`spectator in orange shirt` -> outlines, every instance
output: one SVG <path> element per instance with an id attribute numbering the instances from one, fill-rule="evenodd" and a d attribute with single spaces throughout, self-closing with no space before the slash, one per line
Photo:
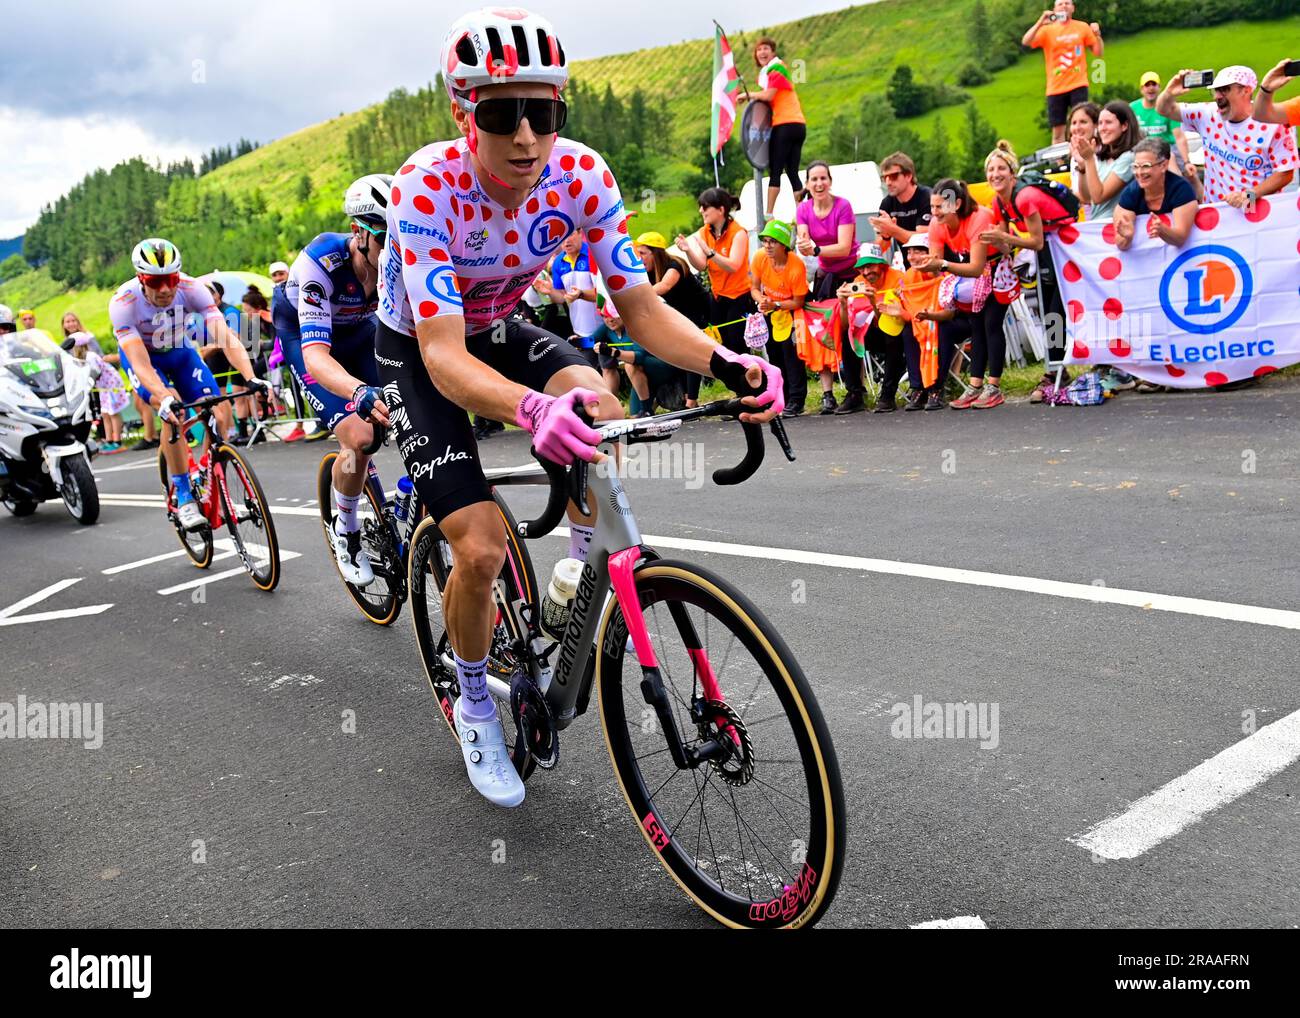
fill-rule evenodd
<path id="1" fill-rule="evenodd" d="M 1282 60 L 1264 76 L 1255 99 L 1253 114 L 1255 119 L 1264 123 L 1287 124 L 1293 127 L 1300 126 L 1300 96 L 1276 105 L 1272 95 L 1295 79 L 1285 74 L 1285 67 L 1289 60 Z"/>
<path id="2" fill-rule="evenodd" d="M 790 255 L 793 242 L 790 225 L 771 219 L 759 235 L 761 249 L 754 254 L 750 262 L 751 294 L 759 312 L 766 316 L 770 340 L 767 345 L 768 359 L 779 367 L 782 375 L 786 408 L 781 416 L 794 418 L 803 414 L 807 395 L 807 374 L 796 344 L 796 323 L 802 326 L 803 308 L 808 292 L 806 265 L 799 257 Z M 828 400 L 833 410 L 834 400 L 830 392 L 833 377 L 828 369 L 823 374 L 823 410 Z"/>
<path id="3" fill-rule="evenodd" d="M 1045 55 L 1047 82 L 1046 88 L 1048 119 L 1052 132 L 1052 144 L 1058 144 L 1066 140 L 1067 112 L 1076 105 L 1088 100 L 1088 65 L 1085 49 L 1100 57 L 1104 48 L 1099 23 L 1086 24 L 1073 18 L 1075 7 L 1073 0 L 1055 0 L 1053 11 L 1044 11 L 1021 40 L 1026 48 L 1042 48 Z"/>
<path id="4" fill-rule="evenodd" d="M 888 264 L 879 245 L 871 242 L 860 245 L 856 266 L 861 274 L 853 281 L 842 285 L 836 293 L 841 303 L 840 314 L 847 334 L 842 341 L 845 347 L 850 345 L 856 309 L 852 306 L 864 299 L 874 314 L 862 340 L 863 347 L 876 358 L 884 361 L 884 372 L 875 413 L 887 413 L 896 411 L 895 397 L 905 366 L 905 346 L 912 340 L 910 327 L 900 307 L 903 284 L 903 274 Z"/>
<path id="5" fill-rule="evenodd" d="M 740 101 L 763 100 L 772 106 L 772 128 L 769 145 L 769 182 L 767 192 L 766 215 L 771 218 L 780 188 L 780 179 L 783 172 L 791 182 L 795 203 L 801 202 L 808 194 L 799 177 L 802 149 L 806 136 L 806 122 L 789 70 L 776 53 L 776 41 L 765 36 L 755 43 L 754 59 L 758 68 L 757 91 L 740 93 Z"/>
<path id="6" fill-rule="evenodd" d="M 944 309 L 940 303 L 939 292 L 943 278 L 926 273 L 918 267 L 929 258 L 929 242 L 927 233 L 919 230 L 902 244 L 909 266 L 902 276 L 902 316 L 911 323 L 912 341 L 906 345 L 907 368 L 909 379 L 909 391 L 904 411 L 942 410 L 945 384 L 955 353 L 951 334 L 940 333 L 939 323 L 951 321 L 956 313 L 954 309 Z"/>
<path id="7" fill-rule="evenodd" d="M 710 282 L 709 323 L 717 328 L 723 344 L 734 353 L 747 353 L 744 338 L 745 315 L 755 311 L 749 283 L 748 232 L 732 218 L 732 213 L 740 208 L 739 200 L 721 187 L 712 187 L 699 194 L 698 205 L 705 226 L 689 237 L 678 235 L 675 239 L 676 247 L 685 253 L 693 268 L 702 272 L 707 270 Z"/>

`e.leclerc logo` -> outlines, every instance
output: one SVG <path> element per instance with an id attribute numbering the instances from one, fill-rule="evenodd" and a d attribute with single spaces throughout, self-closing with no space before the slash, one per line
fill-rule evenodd
<path id="1" fill-rule="evenodd" d="M 463 306 L 462 299 L 458 289 L 454 267 L 447 265 L 439 265 L 432 269 L 426 278 L 426 285 L 435 298 L 451 306 L 459 308 Z"/>
<path id="2" fill-rule="evenodd" d="M 544 212 L 535 219 L 528 230 L 527 243 L 530 250 L 535 256 L 546 256 L 556 250 L 573 231 L 574 227 L 573 221 L 561 212 L 552 209 Z"/>
<path id="3" fill-rule="evenodd" d="M 635 253 L 631 240 L 624 236 L 616 246 L 612 254 L 612 260 L 617 267 L 625 271 L 636 273 L 642 273 L 646 271 L 644 265 Z"/>
<path id="4" fill-rule="evenodd" d="M 1184 252 L 1166 269 L 1160 284 L 1161 305 L 1170 322 L 1186 333 L 1208 335 L 1228 329 L 1239 321 L 1245 313 L 1253 296 L 1253 278 L 1249 265 L 1239 253 L 1221 245 L 1202 245 Z"/>

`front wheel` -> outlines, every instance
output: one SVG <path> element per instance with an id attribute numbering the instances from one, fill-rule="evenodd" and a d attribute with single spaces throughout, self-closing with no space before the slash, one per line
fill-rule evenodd
<path id="1" fill-rule="evenodd" d="M 363 552 L 371 562 L 374 580 L 366 587 L 357 587 L 339 576 L 350 596 L 368 620 L 382 626 L 391 625 L 399 616 L 405 596 L 405 578 L 401 561 L 383 507 L 383 495 L 368 478 L 363 490 L 364 498 L 358 506 L 358 517 L 361 527 Z M 340 453 L 332 451 L 324 456 L 318 468 L 317 485 L 317 499 L 323 534 L 331 561 L 337 565 L 332 536 L 336 515 L 333 500 L 332 473 Z"/>
<path id="2" fill-rule="evenodd" d="M 264 592 L 274 590 L 280 578 L 280 560 L 277 538 L 271 512 L 261 485 L 251 467 L 236 449 L 223 443 L 214 450 L 214 483 L 218 483 L 223 513 L 236 550 L 255 585 Z"/>
<path id="3" fill-rule="evenodd" d="M 829 734 L 805 675 L 775 629 L 747 599 L 715 574 L 685 563 L 657 560 L 644 563 L 635 572 L 635 583 L 671 721 L 688 752 L 702 752 L 707 759 L 679 768 L 670 749 L 661 714 L 652 708 L 642 690 L 643 670 L 628 644 L 628 625 L 616 598 L 609 601 L 598 640 L 602 653 L 597 680 L 600 716 L 614 770 L 634 818 L 657 857 L 690 898 L 719 922 L 732 927 L 799 927 L 814 924 L 830 905 L 842 874 L 845 851 L 845 807 L 838 766 Z"/>
<path id="4" fill-rule="evenodd" d="M 60 492 L 68 512 L 80 525 L 91 525 L 97 521 L 100 511 L 100 502 L 96 484 L 89 464 L 84 455 L 77 455 L 66 458 L 62 465 L 63 480 Z"/>

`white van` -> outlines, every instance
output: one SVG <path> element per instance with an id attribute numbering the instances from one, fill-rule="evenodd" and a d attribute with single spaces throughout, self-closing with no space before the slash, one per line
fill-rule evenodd
<path id="1" fill-rule="evenodd" d="M 832 193 L 849 201 L 854 211 L 856 220 L 856 242 L 860 244 L 875 239 L 875 232 L 867 220 L 879 212 L 881 202 L 886 193 L 880 177 L 878 165 L 873 161 L 831 166 Z M 741 207 L 733 217 L 750 232 L 751 252 L 758 247 L 756 224 L 755 182 L 751 179 L 743 187 L 740 196 Z M 790 223 L 794 223 L 795 207 L 788 181 L 783 180 L 783 187 L 775 205 L 774 218 Z M 762 201 L 765 207 L 768 178 L 765 173 L 762 184 Z"/>

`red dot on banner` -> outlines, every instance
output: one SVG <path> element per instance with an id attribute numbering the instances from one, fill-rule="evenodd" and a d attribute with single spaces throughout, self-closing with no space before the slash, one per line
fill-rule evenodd
<path id="1" fill-rule="evenodd" d="M 1068 261 L 1062 269 L 1062 274 L 1065 279 L 1072 283 L 1078 282 L 1082 277 L 1082 272 L 1076 263 L 1072 261 Z"/>
<path id="2" fill-rule="evenodd" d="M 440 248 L 434 248 L 429 251 L 430 258 L 436 261 L 444 262 L 448 261 L 449 257 L 448 253 L 444 250 Z"/>
<path id="3" fill-rule="evenodd" d="M 419 309 L 420 315 L 424 318 L 428 318 L 437 314 L 438 310 L 438 305 L 432 301 L 426 301 L 420 302 Z"/>
<path id="4" fill-rule="evenodd" d="M 556 191 L 552 190 L 547 193 L 546 198 L 547 204 L 553 208 L 558 207 L 561 202 L 560 196 Z"/>
<path id="5" fill-rule="evenodd" d="M 582 190 L 582 181 L 579 179 L 575 179 L 569 186 L 568 191 L 569 195 L 573 198 L 577 198 Z"/>
<path id="6" fill-rule="evenodd" d="M 599 206 L 599 198 L 595 195 L 589 196 L 584 205 L 584 214 L 589 217 L 592 216 Z"/>
<path id="7" fill-rule="evenodd" d="M 1117 320 L 1123 315 L 1123 306 L 1120 300 L 1112 297 L 1107 299 L 1104 303 L 1103 308 L 1103 312 L 1106 317 L 1111 320 Z"/>
<path id="8" fill-rule="evenodd" d="M 1122 268 L 1122 263 L 1119 258 L 1110 257 L 1103 260 L 1099 266 L 1099 272 L 1102 277 L 1107 280 L 1112 280 L 1116 278 L 1121 274 Z"/>
<path id="9" fill-rule="evenodd" d="M 404 175 L 412 172 L 415 168 L 415 164 L 406 164 L 398 170 L 399 174 Z"/>
<path id="10" fill-rule="evenodd" d="M 594 168 L 595 164 L 594 158 L 589 154 L 584 154 L 579 161 L 581 168 L 585 170 L 590 170 Z"/>
<path id="11" fill-rule="evenodd" d="M 1089 347 L 1085 343 L 1078 341 L 1074 341 L 1072 349 L 1072 355 L 1075 360 L 1086 360 L 1090 355 Z"/>
<path id="12" fill-rule="evenodd" d="M 506 255 L 503 260 L 504 267 L 512 268 L 518 265 L 520 261 L 519 257 L 512 253 Z"/>
<path id="13" fill-rule="evenodd" d="M 560 160 L 560 168 L 565 171 L 570 171 L 574 168 L 576 161 L 572 155 L 564 155 Z"/>
<path id="14" fill-rule="evenodd" d="M 1204 207 L 1199 210 L 1195 217 L 1195 224 L 1198 229 L 1208 232 L 1214 229 L 1218 224 L 1220 220 L 1220 216 L 1218 210 L 1212 207 Z"/>
<path id="15" fill-rule="evenodd" d="M 455 185 L 455 176 L 449 171 L 444 171 L 442 175 L 448 185 L 454 187 Z"/>
<path id="16" fill-rule="evenodd" d="M 626 279 L 620 275 L 616 275 L 609 277 L 608 282 L 612 290 L 621 290 L 626 284 Z"/>
<path id="17" fill-rule="evenodd" d="M 1253 373 L 1257 378 L 1274 372 L 1278 369 L 1273 366 L 1268 366 L 1266 365 L 1256 369 Z"/>
<path id="18" fill-rule="evenodd" d="M 606 187 L 612 187 L 614 183 L 614 179 L 612 174 L 607 168 L 602 175 L 602 179 Z"/>
<path id="19" fill-rule="evenodd" d="M 1070 245 L 1075 243 L 1079 237 L 1079 233 L 1076 227 L 1067 224 L 1059 229 L 1057 235 L 1064 244 Z"/>
<path id="20" fill-rule="evenodd" d="M 512 245 L 518 242 L 519 238 L 518 232 L 512 229 L 503 234 L 505 242 Z"/>
<path id="21" fill-rule="evenodd" d="M 1172 224 L 1171 218 L 1165 214 L 1159 213 L 1153 213 L 1153 218 L 1161 223 L 1166 227 L 1170 227 Z"/>
<path id="22" fill-rule="evenodd" d="M 1227 376 L 1219 372 L 1208 372 L 1204 377 L 1206 384 L 1210 386 L 1215 386 L 1227 384 L 1229 380 Z"/>
<path id="23" fill-rule="evenodd" d="M 400 189 L 395 187 L 391 189 L 390 196 L 392 204 L 396 205 L 401 203 L 401 196 Z"/>
<path id="24" fill-rule="evenodd" d="M 602 240 L 605 234 L 605 230 L 598 228 L 587 230 L 587 240 L 591 243 L 597 243 Z"/>
<path id="25" fill-rule="evenodd" d="M 431 174 L 423 176 L 423 183 L 432 191 L 436 192 L 441 190 L 442 184 L 438 177 Z"/>
<path id="26" fill-rule="evenodd" d="M 1164 366 L 1169 375 L 1176 378 L 1182 377 L 1186 374 L 1186 370 L 1168 364 Z"/>
<path id="27" fill-rule="evenodd" d="M 1074 323 L 1081 321 L 1085 314 L 1085 309 L 1083 303 L 1077 300 L 1072 300 L 1068 302 L 1068 309 L 1071 321 Z"/>
<path id="28" fill-rule="evenodd" d="M 1113 355 L 1117 357 L 1124 358 L 1128 357 L 1132 351 L 1131 345 L 1125 339 L 1116 337 L 1110 340 L 1108 344 L 1108 348 Z"/>
<path id="29" fill-rule="evenodd" d="M 1260 222 L 1267 218 L 1271 211 L 1271 203 L 1265 198 L 1257 198 L 1254 209 L 1250 212 L 1246 213 L 1246 218 L 1249 222 L 1256 223 Z"/>
<path id="30" fill-rule="evenodd" d="M 467 172 L 462 172 L 458 178 L 458 182 L 461 189 L 468 191 L 471 187 L 472 183 L 472 179 Z"/>
<path id="31" fill-rule="evenodd" d="M 412 250 L 408 248 L 404 254 L 405 265 L 414 265 L 417 260 L 417 254 Z"/>
<path id="32" fill-rule="evenodd" d="M 1106 244 L 1114 245 L 1116 241 L 1116 230 L 1113 223 L 1108 223 L 1103 227 L 1102 234 L 1102 238 Z"/>

